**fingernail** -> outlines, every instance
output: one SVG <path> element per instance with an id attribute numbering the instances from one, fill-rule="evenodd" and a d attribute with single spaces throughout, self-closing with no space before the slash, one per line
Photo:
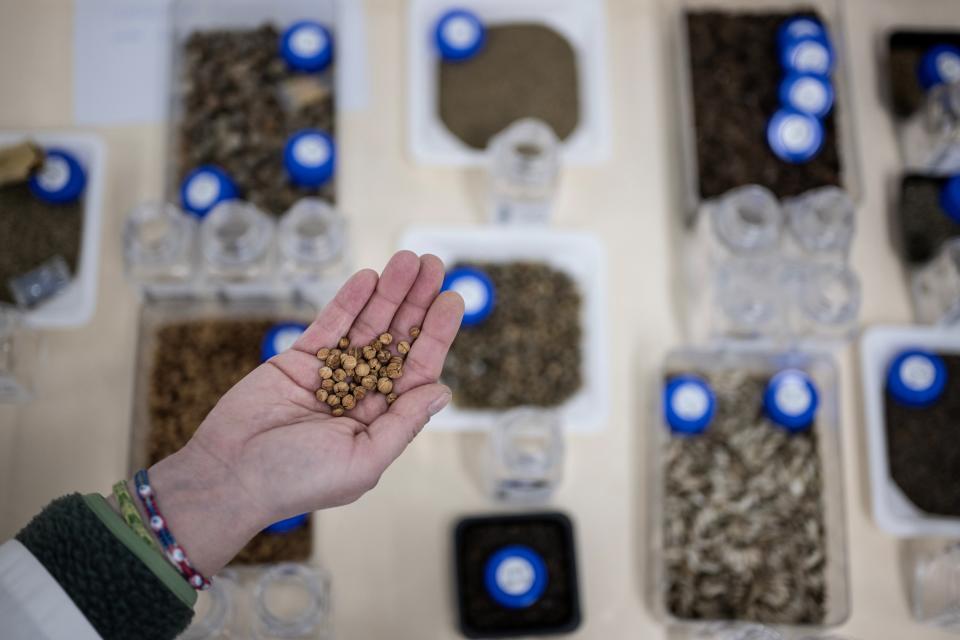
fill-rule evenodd
<path id="1" fill-rule="evenodd" d="M 427 408 L 428 413 L 431 417 L 442 410 L 449 402 L 451 398 L 451 393 L 449 389 L 445 389 L 445 391 L 438 396 Z"/>

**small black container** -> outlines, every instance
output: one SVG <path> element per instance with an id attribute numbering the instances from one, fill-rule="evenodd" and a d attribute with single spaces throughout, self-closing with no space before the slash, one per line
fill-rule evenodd
<path id="1" fill-rule="evenodd" d="M 912 174 L 902 177 L 895 226 L 899 235 L 900 249 L 904 260 L 911 266 L 922 265 L 934 258 L 944 242 L 960 235 L 960 224 L 948 215 L 941 204 L 941 192 L 948 178 Z"/>
<path id="2" fill-rule="evenodd" d="M 538 636 L 571 632 L 579 626 L 581 621 L 573 526 L 569 518 L 562 513 L 546 513 L 468 517 L 458 521 L 454 534 L 457 599 L 460 631 L 468 638 L 499 638 L 521 636 Z M 517 549 L 529 551 L 535 560 L 541 560 L 545 579 L 539 594 L 531 604 L 508 606 L 498 601 L 487 586 L 488 566 L 499 552 L 506 549 Z"/>

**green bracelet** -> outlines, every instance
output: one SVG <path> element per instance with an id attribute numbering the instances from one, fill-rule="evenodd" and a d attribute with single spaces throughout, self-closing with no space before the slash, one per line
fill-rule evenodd
<path id="1" fill-rule="evenodd" d="M 113 493 L 117 500 L 121 515 L 126 523 L 133 531 L 136 535 L 145 541 L 155 550 L 160 551 L 160 547 L 155 538 L 147 529 L 127 487 L 126 481 L 120 480 L 113 487 Z"/>

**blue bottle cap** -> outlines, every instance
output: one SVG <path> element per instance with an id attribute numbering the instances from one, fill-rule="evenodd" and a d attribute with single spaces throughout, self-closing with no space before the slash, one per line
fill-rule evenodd
<path id="1" fill-rule="evenodd" d="M 444 13 L 437 22 L 434 35 L 437 48 L 444 59 L 450 61 L 461 61 L 469 59 L 478 53 L 484 46 L 486 39 L 486 29 L 476 14 L 464 9 L 453 9 Z"/>
<path id="2" fill-rule="evenodd" d="M 280 53 L 291 69 L 306 72 L 319 72 L 326 68 L 333 59 L 333 37 L 329 30 L 318 22 L 303 20 L 293 23 L 283 33 L 280 40 Z"/>
<path id="3" fill-rule="evenodd" d="M 782 23 L 778 31 L 777 37 L 778 45 L 781 50 L 793 42 L 805 38 L 813 38 L 828 42 L 828 34 L 820 21 L 809 17 L 796 17 L 788 19 Z"/>
<path id="4" fill-rule="evenodd" d="M 336 160 L 336 150 L 334 141 L 328 133 L 314 129 L 304 129 L 292 135 L 287 142 L 284 149 L 284 164 L 291 182 L 301 187 L 319 187 L 329 181 L 334 175 Z"/>
<path id="5" fill-rule="evenodd" d="M 261 361 L 265 361 L 282 352 L 290 348 L 303 333 L 307 328 L 306 324 L 287 322 L 274 324 L 264 335 L 261 344 Z"/>
<path id="6" fill-rule="evenodd" d="M 938 400 L 945 390 L 947 379 L 947 373 L 944 361 L 935 354 L 917 349 L 911 349 L 899 353 L 892 362 L 887 373 L 887 390 L 899 403 L 913 407 L 922 407 L 931 405 Z"/>
<path id="7" fill-rule="evenodd" d="M 946 44 L 935 46 L 928 50 L 922 57 L 917 69 L 917 78 L 923 88 L 927 90 L 939 84 L 953 83 L 960 82 L 960 48 Z"/>
<path id="8" fill-rule="evenodd" d="M 793 164 L 805 163 L 814 157 L 822 147 L 824 139 L 824 134 L 822 125 L 818 119 L 810 115 L 788 108 L 782 108 L 773 115 L 768 125 L 767 134 L 768 143 L 771 149 L 781 160 Z"/>
<path id="9" fill-rule="evenodd" d="M 764 406 L 769 419 L 791 431 L 802 431 L 809 427 L 815 416 L 819 403 L 818 393 L 811 379 L 805 372 L 795 369 L 787 369 L 778 373 L 769 381 L 764 396 Z"/>
<path id="10" fill-rule="evenodd" d="M 263 532 L 274 534 L 284 534 L 290 532 L 299 528 L 306 524 L 309 514 L 301 514 L 277 522 L 265 528 Z"/>
<path id="11" fill-rule="evenodd" d="M 956 175 L 947 180 L 942 187 L 940 195 L 940 203 L 944 213 L 956 223 L 960 224 L 960 175 Z"/>
<path id="12" fill-rule="evenodd" d="M 29 178 L 28 187 L 36 198 L 52 203 L 67 203 L 72 202 L 79 198 L 83 191 L 86 183 L 86 175 L 78 160 L 68 151 L 57 148 L 46 149 L 43 166 Z"/>
<path id="13" fill-rule="evenodd" d="M 780 99 L 782 104 L 799 112 L 806 113 L 818 118 L 822 118 L 828 114 L 832 108 L 834 100 L 834 90 L 828 78 L 819 75 L 802 73 L 788 73 L 782 81 L 779 90 Z"/>
<path id="14" fill-rule="evenodd" d="M 528 546 L 519 544 L 504 547 L 495 552 L 487 561 L 484 572 L 485 585 L 488 593 L 498 604 L 511 609 L 519 609 L 531 606 L 541 597 L 548 583 L 548 575 L 546 565 L 541 555 Z"/>
<path id="15" fill-rule="evenodd" d="M 699 377 L 691 375 L 682 375 L 672 378 L 667 384 L 664 391 L 664 405 L 667 424 L 674 433 L 689 435 L 699 434 L 706 430 L 714 416 L 716 408 L 715 394 L 706 381 Z"/>
<path id="16" fill-rule="evenodd" d="M 238 191 L 234 182 L 224 170 L 214 165 L 204 165 L 194 170 L 185 177 L 181 185 L 180 194 L 183 208 L 197 217 L 203 218 L 220 202 L 238 197 Z"/>
<path id="17" fill-rule="evenodd" d="M 496 295 L 493 283 L 487 274 L 480 270 L 470 267 L 461 267 L 448 272 L 445 276 L 441 291 L 455 291 L 464 299 L 465 311 L 462 323 L 465 326 L 475 326 L 488 318 L 494 309 Z"/>
<path id="18" fill-rule="evenodd" d="M 789 42 L 780 49 L 780 61 L 784 69 L 788 72 L 810 73 L 825 76 L 829 76 L 833 68 L 834 62 L 834 54 L 829 42 L 821 38 L 811 37 L 802 37 Z"/>

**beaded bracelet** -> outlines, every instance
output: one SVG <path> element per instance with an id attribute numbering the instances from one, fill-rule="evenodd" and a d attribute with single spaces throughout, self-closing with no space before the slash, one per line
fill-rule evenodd
<path id="1" fill-rule="evenodd" d="M 128 490 L 125 479 L 114 484 L 113 489 L 113 493 L 117 501 L 121 516 L 134 533 L 146 542 L 153 548 L 159 551 L 160 548 L 156 540 L 145 527 L 143 520 Z"/>
<path id="2" fill-rule="evenodd" d="M 184 551 L 177 542 L 166 525 L 166 521 L 160 512 L 146 470 L 142 469 L 136 473 L 134 480 L 138 494 L 149 518 L 149 526 L 159 540 L 166 557 L 178 570 L 185 579 L 197 590 L 206 590 L 210 585 L 210 581 L 193 568 Z"/>

